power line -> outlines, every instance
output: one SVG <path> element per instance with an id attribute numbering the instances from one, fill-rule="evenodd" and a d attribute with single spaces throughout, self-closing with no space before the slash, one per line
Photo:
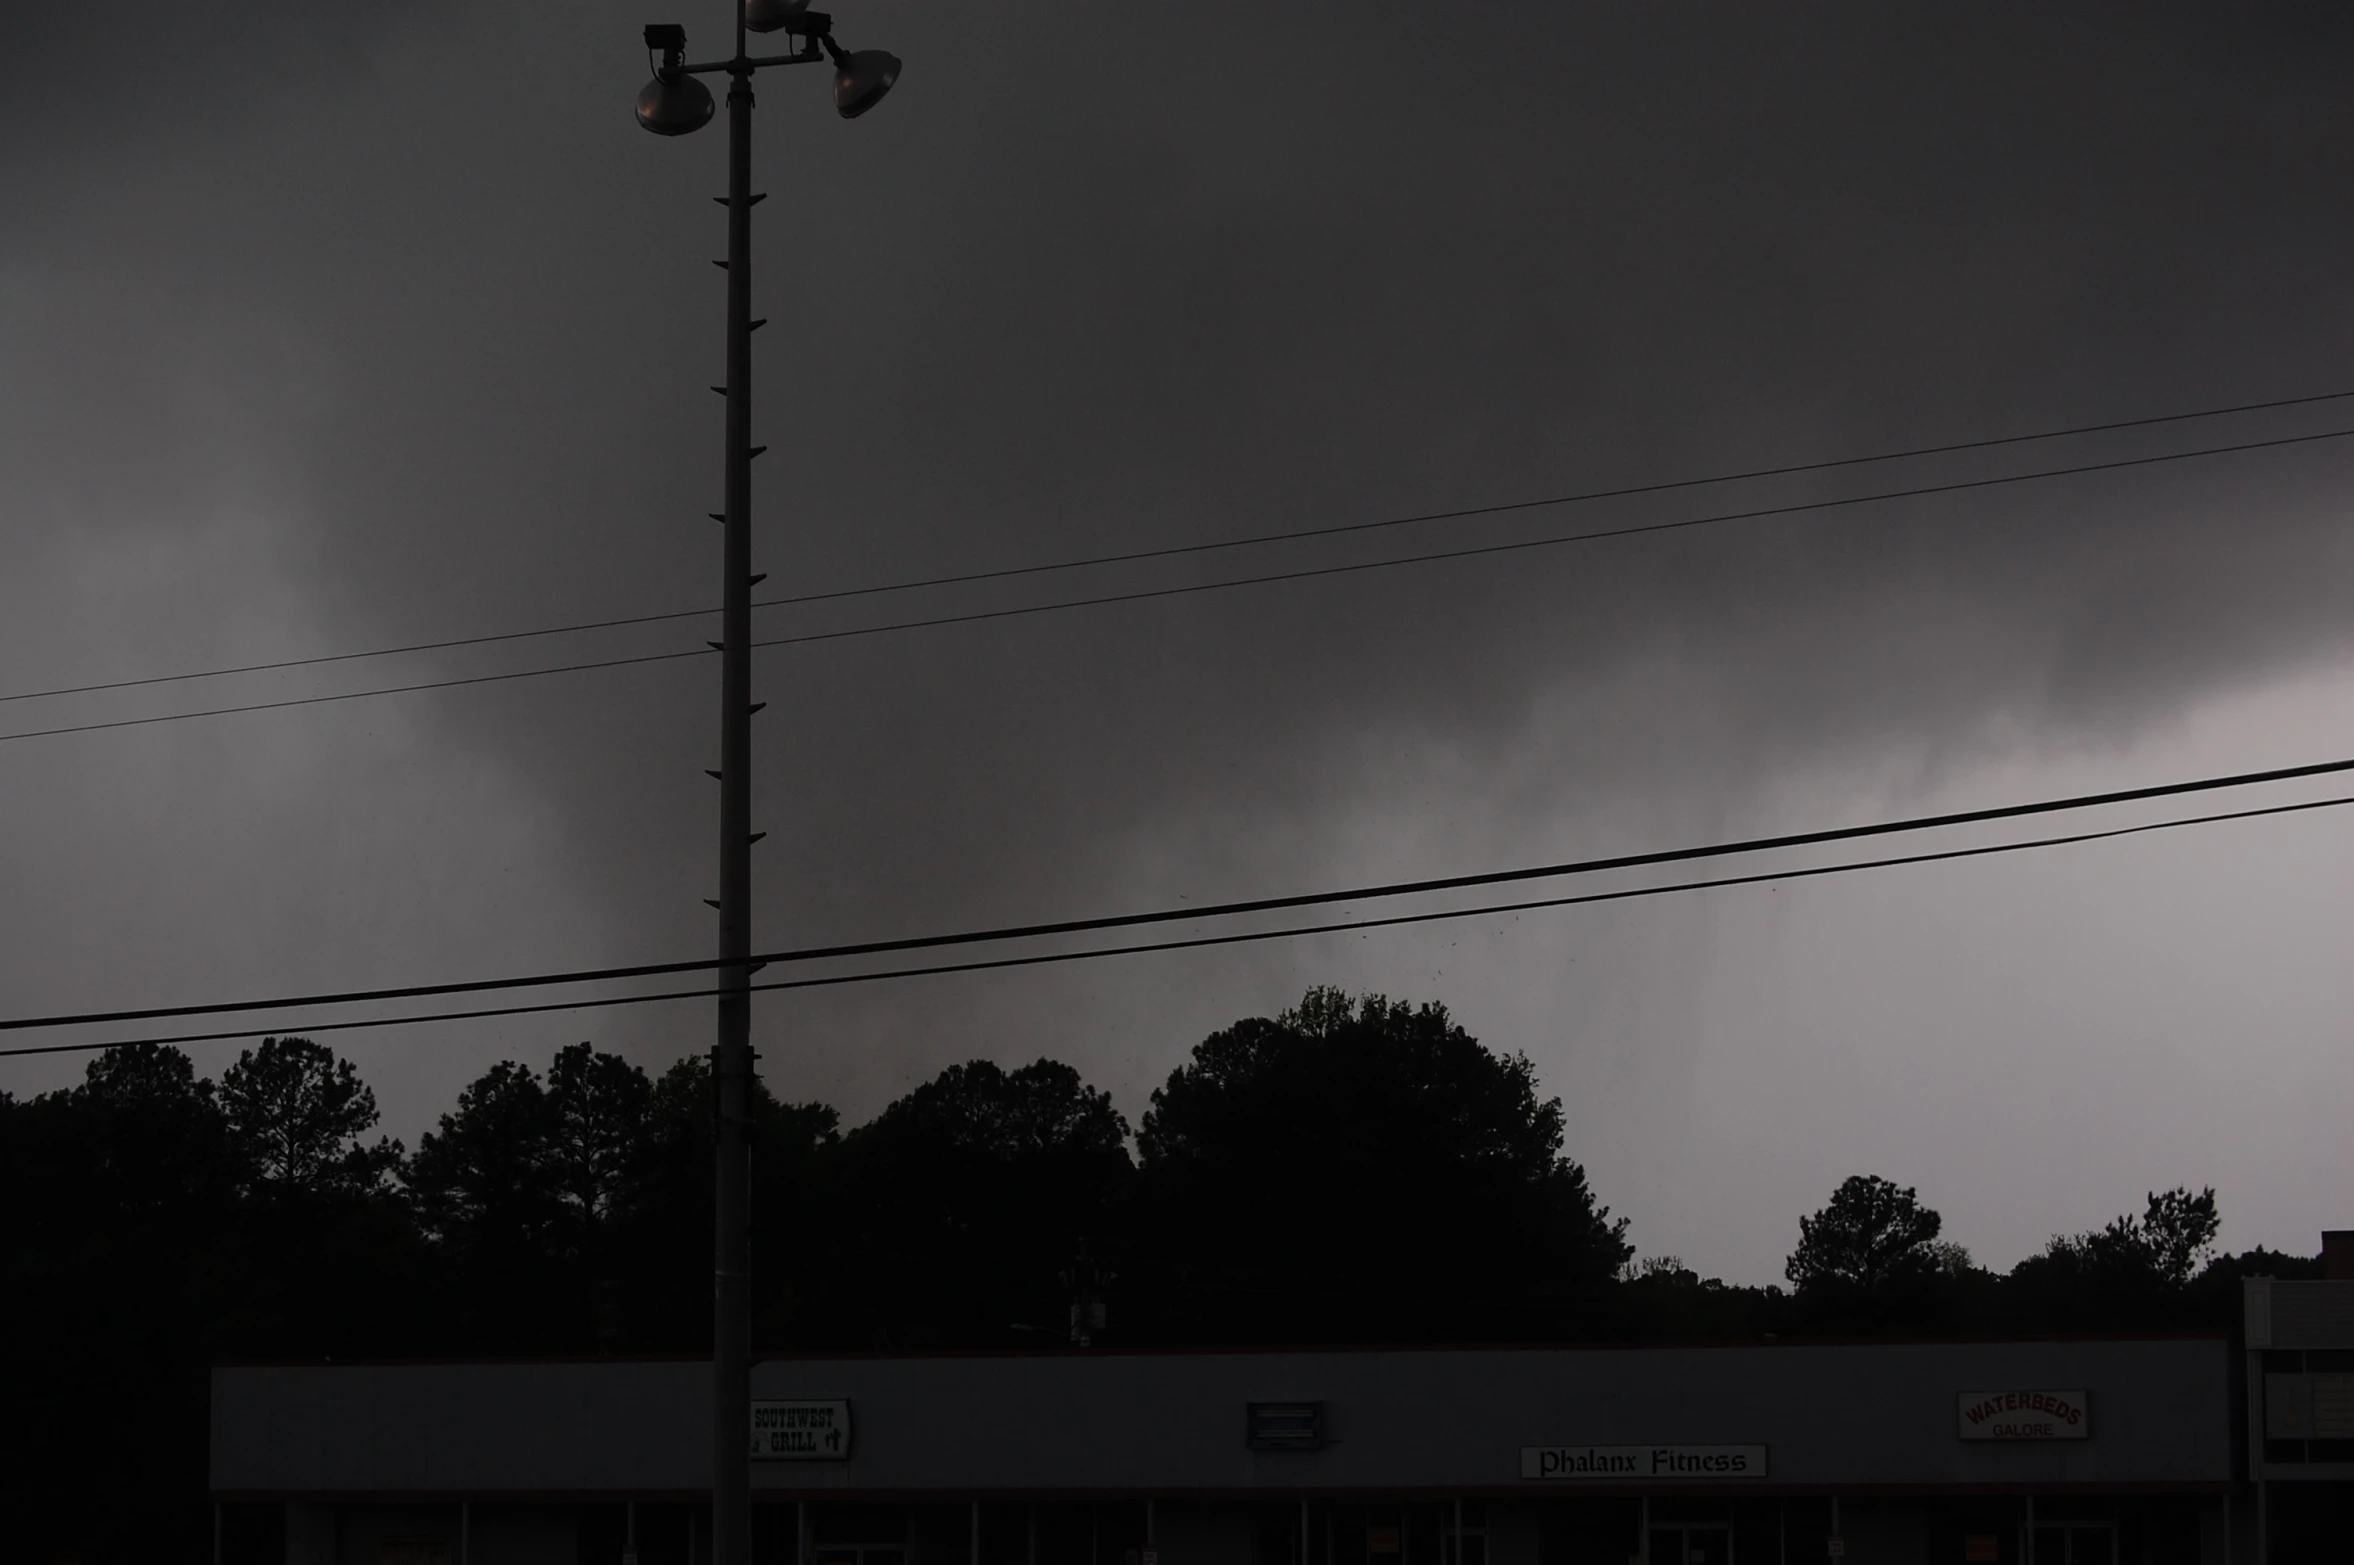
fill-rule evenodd
<path id="1" fill-rule="evenodd" d="M 1816 846 L 2354 772 L 2354 758 L 1871 823 L 1621 855 L 1205 905 L 761 953 L 744 959 L 754 967 L 1097 932 L 1181 921 L 1203 920 L 1703 860 L 1807 846 Z M 0 1031 L 105 1024 L 307 1006 L 351 1004 L 501 990 L 613 981 L 712 970 L 733 964 L 713 958 L 499 978 L 260 999 L 0 1020 Z"/>
<path id="2" fill-rule="evenodd" d="M 1482 516 L 1813 473 L 2318 404 L 2354 397 L 2354 389 L 1854 456 L 1333 525 L 961 573 L 757 600 L 755 608 L 788 606 L 1014 578 Z M 715 607 L 661 612 L 160 675 L 0 694 L 0 704 L 305 667 L 675 621 L 718 613 Z"/>
<path id="3" fill-rule="evenodd" d="M 504 682 L 543 676 L 650 664 L 712 656 L 712 648 L 697 648 L 559 665 L 538 669 L 432 680 L 388 687 L 251 703 L 0 734 L 0 743 L 151 725 L 195 719 L 347 702 L 375 697 Z"/>
<path id="4" fill-rule="evenodd" d="M 628 627 L 719 614 L 717 607 L 673 611 L 415 643 L 357 651 L 287 659 L 4 694 L 0 694 L 0 704 L 73 695 L 97 693 L 214 678 L 284 670 L 592 631 Z"/>
<path id="5" fill-rule="evenodd" d="M 757 641 L 756 647 L 785 646 L 901 631 L 974 623 L 1053 611 L 1109 605 L 1474 558 L 1701 527 L 2144 466 L 2354 436 L 2354 428 L 2278 439 L 1834 498 L 1575 533 L 1238 578 L 994 610 L 979 611 Z"/>
<path id="6" fill-rule="evenodd" d="M 1173 557 L 1280 542 L 1360 533 L 1417 524 L 1648 495 L 1980 450 L 2353 398 L 2354 389 L 2195 412 L 2170 414 L 1872 454 L 1566 494 L 1205 542 L 953 575 L 765 601 L 761 606 L 819 601 Z"/>
<path id="7" fill-rule="evenodd" d="M 1639 899 L 1695 891 L 1818 878 L 1860 871 L 1954 861 L 2088 843 L 2163 831 L 2354 805 L 2354 794 L 2020 841 L 1660 885 L 1256 931 L 807 978 L 752 984 L 753 991 L 772 991 L 844 986 L 916 977 L 949 975 L 1278 940 Z M 235 1040 L 273 1033 L 306 1034 L 614 1007 L 714 997 L 719 989 L 698 989 L 360 1020 L 344 1020 L 104 1042 L 0 1048 L 0 1058 Z"/>
<path id="8" fill-rule="evenodd" d="M 2307 444 L 2354 436 L 2354 427 L 2250 442 L 1751 509 L 1561 535 L 1245 577 L 764 639 L 751 645 L 772 648 L 982 622 L 1481 557 L 2002 486 Z M 336 693 L 1 733 L 0 743 L 341 702 L 445 688 L 455 688 L 708 656 L 708 648 L 695 648 Z"/>

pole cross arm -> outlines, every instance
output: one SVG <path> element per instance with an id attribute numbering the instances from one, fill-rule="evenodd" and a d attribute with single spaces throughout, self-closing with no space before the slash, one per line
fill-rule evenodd
<path id="1" fill-rule="evenodd" d="M 807 63 L 823 63 L 828 57 L 814 45 L 804 52 L 788 55 L 750 57 L 690 63 L 677 67 L 680 74 L 713 74 L 730 72 L 740 69 L 754 70 L 765 67 Z"/>

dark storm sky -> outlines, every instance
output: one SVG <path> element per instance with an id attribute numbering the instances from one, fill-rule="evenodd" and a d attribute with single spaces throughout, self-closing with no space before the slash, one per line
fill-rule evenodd
<path id="1" fill-rule="evenodd" d="M 756 161 L 760 565 L 771 593 L 847 587 L 2354 387 L 2354 17 L 2337 5 L 2214 8 L 923 5 L 842 0 L 840 34 L 909 61 L 887 105 L 845 126 L 815 73 L 763 75 Z M 2351 441 L 1652 537 L 773 650 L 759 662 L 759 943 L 862 938 L 1467 870 L 2354 754 Z M 634 129 L 639 9 L 481 4 L 365 10 L 260 5 L 68 10 L 20 19 L 0 180 L 0 693 L 680 608 L 716 601 L 718 491 L 723 137 L 661 142 Z M 1997 1265 L 2177 1182 L 2220 1186 L 2229 1244 L 2299 1248 L 2348 1215 L 2350 823 L 2322 815 L 2028 857 L 1221 952 L 767 1000 L 757 1030 L 772 1085 L 862 1115 L 956 1058 L 1069 1058 L 1134 1113 L 1203 1033 L 1325 982 L 1448 1003 L 1488 1043 L 1529 1053 L 1638 1247 L 1751 1281 L 1775 1276 L 1802 1212 L 1850 1171 L 1914 1182 Z M 696 661 L 0 744 L 0 1011 L 9 1014 L 703 955 L 711 936 L 715 667 Z M 763 614 L 764 636 L 1214 579 L 2354 424 L 2354 401 L 2196 427 Z M 677 1007 L 343 1036 L 408 1139 L 487 1063 L 591 1036 L 656 1066 L 707 1041 L 706 1012 Z M 687 623 L 0 707 L 0 732 L 696 646 L 712 630 Z M 70 1081 L 76 1063 L 10 1063 L 0 1089 Z M 695 54 L 721 50 L 726 8 L 698 0 Z"/>

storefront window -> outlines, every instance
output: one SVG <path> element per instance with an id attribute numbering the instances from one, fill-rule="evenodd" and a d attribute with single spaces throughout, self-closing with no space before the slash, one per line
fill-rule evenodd
<path id="1" fill-rule="evenodd" d="M 2117 1537 L 2115 1525 L 2105 1522 L 2041 1524 L 2035 1529 L 2033 1565 L 2117 1565 Z"/>

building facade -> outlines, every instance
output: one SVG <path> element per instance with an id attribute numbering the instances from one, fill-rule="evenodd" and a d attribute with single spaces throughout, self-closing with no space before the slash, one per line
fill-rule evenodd
<path id="1" fill-rule="evenodd" d="M 2354 1231 L 2325 1234 L 2324 1251 L 2329 1280 L 2245 1279 L 2243 1293 L 2248 1472 L 2255 1485 L 2260 1558 L 2293 1560 L 2354 1558 Z"/>
<path id="2" fill-rule="evenodd" d="M 2257 1519 L 2233 1499 L 2239 1411 L 2231 1346 L 2219 1337 L 2032 1341 L 813 1357 L 765 1362 L 754 1369 L 755 1545 L 764 1565 L 1753 1565 L 1819 1561 L 2091 1565 L 2253 1561 Z M 709 1365 L 703 1361 L 234 1366 L 215 1372 L 211 1458 L 223 1565 L 697 1565 L 708 1557 Z"/>

